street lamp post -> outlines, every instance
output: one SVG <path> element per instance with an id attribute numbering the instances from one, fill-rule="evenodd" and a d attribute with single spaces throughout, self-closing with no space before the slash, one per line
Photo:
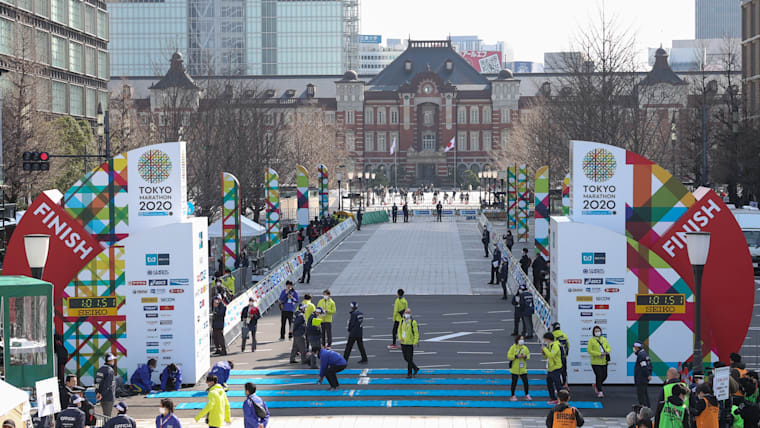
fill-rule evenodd
<path id="1" fill-rule="evenodd" d="M 676 147 L 677 139 L 677 131 L 676 116 L 676 112 L 674 111 L 672 116 L 671 125 L 670 137 L 673 156 L 672 172 L 673 176 L 677 177 L 677 145 Z"/>
<path id="2" fill-rule="evenodd" d="M 354 172 L 350 171 L 348 173 L 348 182 L 349 186 L 348 187 L 349 199 L 350 207 L 349 211 L 353 211 L 353 207 L 352 186 L 352 182 L 354 178 Z"/>
<path id="3" fill-rule="evenodd" d="M 370 192 L 368 195 L 368 203 L 371 195 L 373 205 L 375 204 L 375 200 L 374 187 L 376 184 L 375 180 L 376 176 L 376 172 L 372 172 L 370 175 L 371 182 L 371 186 L 369 186 L 370 190 Z"/>
<path id="4" fill-rule="evenodd" d="M 359 207 L 360 211 L 362 209 L 364 196 L 363 193 L 363 181 L 364 175 L 362 172 L 358 172 L 357 175 L 360 185 L 360 190 L 359 194 L 360 196 L 359 202 Z"/>
<path id="5" fill-rule="evenodd" d="M 109 229 L 114 232 L 109 233 L 109 241 L 111 245 L 115 243 L 116 239 L 115 232 L 115 212 L 114 201 L 115 197 L 114 176 L 114 165 L 111 156 L 110 125 L 110 116 L 108 110 L 104 111 L 101 103 L 98 103 L 97 114 L 97 135 L 103 139 L 105 144 L 105 154 L 108 165 L 108 201 L 109 223 Z"/>
<path id="6" fill-rule="evenodd" d="M 337 175 L 337 179 L 339 191 L 339 211 L 342 211 L 342 189 L 341 185 L 343 176 L 343 172 L 338 172 Z"/>
<path id="7" fill-rule="evenodd" d="M 693 371 L 694 376 L 704 376 L 701 336 L 701 298 L 702 278 L 705 265 L 709 254 L 710 238 L 710 233 L 706 232 L 687 232 L 686 235 L 688 256 L 694 272 L 694 297 L 695 307 L 693 361 L 694 366 Z"/>
<path id="8" fill-rule="evenodd" d="M 27 260 L 31 271 L 32 277 L 38 279 L 42 279 L 45 264 L 48 257 L 50 235 L 40 234 L 30 234 L 28 235 L 24 235 L 24 243 Z"/>
<path id="9" fill-rule="evenodd" d="M 482 206 L 483 198 L 483 183 L 482 185 L 483 179 L 483 171 L 479 171 L 477 175 L 479 180 L 479 195 L 480 203 Z"/>

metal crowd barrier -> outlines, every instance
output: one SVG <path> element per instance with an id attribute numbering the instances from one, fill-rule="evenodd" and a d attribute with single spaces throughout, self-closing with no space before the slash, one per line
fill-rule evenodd
<path id="1" fill-rule="evenodd" d="M 506 246 L 501 235 L 495 232 L 489 222 L 485 215 L 481 214 L 478 218 L 478 224 L 481 235 L 484 228 L 489 231 L 491 238 L 491 243 L 496 242 L 502 254 L 502 262 L 507 262 L 509 265 L 509 274 L 507 286 L 510 291 L 514 296 L 521 285 L 527 286 L 533 295 L 534 303 L 533 325 L 534 329 L 534 335 L 540 338 L 545 333 L 551 331 L 550 327 L 552 322 L 552 311 L 550 305 L 537 290 L 528 276 L 522 269 L 517 258 L 513 256 Z"/>

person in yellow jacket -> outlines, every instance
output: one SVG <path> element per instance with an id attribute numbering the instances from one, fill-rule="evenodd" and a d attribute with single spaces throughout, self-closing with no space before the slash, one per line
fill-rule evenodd
<path id="1" fill-rule="evenodd" d="M 312 298 L 311 294 L 307 293 L 304 296 L 302 303 L 303 304 L 305 305 L 305 309 L 303 311 L 304 315 L 304 319 L 308 322 L 309 316 L 314 312 L 316 308 L 314 304 L 312 302 Z"/>
<path id="2" fill-rule="evenodd" d="M 222 426 L 224 422 L 231 423 L 230 414 L 230 405 L 226 394 L 223 387 L 218 384 L 218 379 L 216 375 L 207 375 L 206 380 L 208 387 L 208 399 L 206 404 L 202 410 L 196 415 L 195 420 L 197 423 L 202 417 L 207 416 L 206 420 L 210 428 L 218 428 Z"/>
<path id="3" fill-rule="evenodd" d="M 328 349 L 331 349 L 332 341 L 332 326 L 333 316 L 336 312 L 336 306 L 334 301 L 331 297 L 331 294 L 329 289 L 323 291 L 323 298 L 318 302 L 317 306 L 324 309 L 325 314 L 321 326 L 321 344 Z"/>
<path id="4" fill-rule="evenodd" d="M 606 338 L 602 336 L 602 329 L 598 325 L 593 327 L 593 336 L 588 342 L 587 351 L 590 355 L 590 360 L 593 371 L 595 375 L 595 383 L 592 385 L 598 397 L 604 397 L 603 390 L 603 383 L 607 377 L 608 364 L 610 357 L 610 352 L 611 348 Z"/>
<path id="5" fill-rule="evenodd" d="M 408 371 L 407 378 L 411 378 L 419 372 L 419 367 L 413 362 L 414 352 L 414 346 L 418 344 L 419 340 L 419 330 L 418 323 L 411 317 L 411 310 L 407 307 L 404 312 L 403 319 L 400 324 L 399 328 L 400 342 L 404 359 L 407 363 L 407 367 Z"/>
<path id="6" fill-rule="evenodd" d="M 407 301 L 404 297 L 404 289 L 397 289 L 397 298 L 394 303 L 392 320 L 394 321 L 392 332 L 392 344 L 388 346 L 388 349 L 398 349 L 398 346 L 396 344 L 399 326 L 401 321 L 403 320 L 403 315 L 408 307 L 409 306 Z"/>
<path id="7" fill-rule="evenodd" d="M 560 345 L 551 332 L 546 332 L 543 337 L 543 345 L 542 350 L 543 354 L 547 359 L 547 387 L 550 399 L 546 404 L 555 405 L 559 403 L 557 399 L 557 393 L 562 387 L 561 378 L 562 362 Z"/>
<path id="8" fill-rule="evenodd" d="M 225 274 L 222 278 L 222 283 L 225 288 L 230 291 L 231 295 L 234 296 L 235 294 L 235 280 L 230 269 L 226 269 Z"/>
<path id="9" fill-rule="evenodd" d="M 507 357 L 510 362 L 510 371 L 512 375 L 511 390 L 511 401 L 517 401 L 515 394 L 518 378 L 522 381 L 526 400 L 530 401 L 532 398 L 529 393 L 529 389 L 527 373 L 527 362 L 530 358 L 530 350 L 525 344 L 524 336 L 521 335 L 515 338 L 515 343 L 509 348 Z"/>

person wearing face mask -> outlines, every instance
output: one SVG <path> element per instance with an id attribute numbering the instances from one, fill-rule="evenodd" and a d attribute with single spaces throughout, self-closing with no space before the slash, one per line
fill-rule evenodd
<path id="1" fill-rule="evenodd" d="M 324 290 L 322 299 L 316 305 L 324 310 L 324 317 L 322 322 L 321 335 L 321 344 L 328 349 L 331 349 L 332 341 L 332 326 L 333 316 L 336 312 L 336 306 L 334 301 L 331 297 L 331 294 L 329 290 Z"/>
<path id="2" fill-rule="evenodd" d="M 593 371 L 595 375 L 595 383 L 592 385 L 598 397 L 604 398 L 603 387 L 603 383 L 607 377 L 608 362 L 610 361 L 610 345 L 606 338 L 602 336 L 602 329 L 598 325 L 593 327 L 593 337 L 588 341 L 587 351 L 590 355 L 590 360 Z"/>
<path id="3" fill-rule="evenodd" d="M 168 398 L 162 398 L 160 404 L 160 414 L 156 418 L 156 428 L 182 428 L 181 424 L 179 420 L 174 413 L 174 405 L 172 400 Z"/>
<path id="4" fill-rule="evenodd" d="M 103 428 L 137 428 L 136 422 L 131 416 L 127 415 L 128 405 L 122 401 L 113 406 L 117 411 L 117 415 L 106 422 Z"/>
<path id="5" fill-rule="evenodd" d="M 518 378 L 522 381 L 526 400 L 530 401 L 532 398 L 529 393 L 529 387 L 527 373 L 527 362 L 530 358 L 530 351 L 525 344 L 524 336 L 519 336 L 515 338 L 515 344 L 512 345 L 508 351 L 507 357 L 510 362 L 510 371 L 512 376 L 511 389 L 511 401 L 517 401 L 515 394 Z"/>
<path id="6" fill-rule="evenodd" d="M 304 317 L 303 312 L 306 306 L 304 304 L 300 304 L 298 309 L 295 313 L 292 327 L 293 341 L 290 356 L 290 364 L 296 364 L 296 355 L 300 354 L 301 364 L 307 363 L 307 348 L 305 335 L 306 333 L 306 321 Z"/>
<path id="7" fill-rule="evenodd" d="M 719 424 L 720 404 L 713 394 L 711 386 L 708 383 L 704 383 L 697 386 L 696 391 L 697 399 L 693 406 L 695 406 L 693 410 L 696 423 L 696 428 L 718 428 Z"/>
<path id="8" fill-rule="evenodd" d="M 688 389 L 680 384 L 673 387 L 673 394 L 665 401 L 659 403 L 656 413 L 655 426 L 659 428 L 691 428 L 691 423 L 688 405 L 683 401 L 688 393 Z"/>
<path id="9" fill-rule="evenodd" d="M 546 332 L 543 337 L 543 342 L 542 353 L 547 359 L 547 387 L 550 399 L 546 404 L 555 405 L 559 403 L 557 399 L 557 392 L 562 388 L 561 375 L 562 364 L 561 355 L 561 349 L 559 343 L 551 332 Z"/>
<path id="10" fill-rule="evenodd" d="M 396 344 L 397 341 L 399 325 L 403 319 L 403 315 L 405 311 L 409 306 L 407 301 L 404 295 L 405 293 L 403 289 L 397 289 L 397 297 L 394 303 L 392 319 L 394 323 L 392 330 L 392 344 L 388 345 L 388 349 L 394 350 L 398 348 Z"/>
<path id="11" fill-rule="evenodd" d="M 256 339 L 257 323 L 261 316 L 258 307 L 256 307 L 255 299 L 252 296 L 249 300 L 248 306 L 244 307 L 241 313 L 241 329 L 242 343 L 241 352 L 245 352 L 245 347 L 249 331 L 251 335 L 251 348 L 252 352 L 255 352 L 257 343 Z"/>
<path id="12" fill-rule="evenodd" d="M 558 341 L 562 352 L 562 378 L 563 389 L 569 390 L 567 374 L 567 357 L 569 354 L 569 339 L 566 334 L 562 332 L 561 327 L 559 322 L 554 322 L 552 325 L 552 333 L 557 341 Z"/>
<path id="13" fill-rule="evenodd" d="M 407 378 L 411 378 L 417 375 L 419 368 L 413 361 L 414 353 L 414 346 L 418 344 L 419 340 L 419 330 L 417 322 L 412 318 L 410 309 L 406 308 L 403 319 L 399 327 L 402 352 L 404 359 L 407 363 L 407 367 L 408 371 Z"/>
<path id="14" fill-rule="evenodd" d="M 306 355 L 311 368 L 317 368 L 316 363 L 318 353 L 321 348 L 320 342 L 321 334 L 321 325 L 323 321 L 322 317 L 324 313 L 323 308 L 317 308 L 309 317 L 306 323 L 306 332 L 308 345 L 312 351 Z"/>
<path id="15" fill-rule="evenodd" d="M 351 308 L 350 315 L 350 319 L 348 325 L 348 338 L 344 352 L 344 358 L 347 362 L 355 342 L 357 344 L 361 357 L 359 364 L 366 364 L 368 360 L 363 341 L 363 324 L 364 316 L 362 312 L 358 310 L 358 302 L 351 302 L 350 307 Z"/>
<path id="16" fill-rule="evenodd" d="M 639 404 L 643 406 L 650 407 L 650 402 L 648 394 L 648 384 L 651 379 L 652 371 L 652 367 L 650 358 L 640 342 L 636 341 L 633 346 L 633 350 L 637 358 L 634 368 L 634 381 L 636 388 L 637 396 Z"/>
<path id="17" fill-rule="evenodd" d="M 224 422 L 231 423 L 230 414 L 230 405 L 225 390 L 217 382 L 217 375 L 209 374 L 206 378 L 208 400 L 205 406 L 195 417 L 196 423 L 205 416 L 208 424 L 210 428 L 220 428 Z"/>

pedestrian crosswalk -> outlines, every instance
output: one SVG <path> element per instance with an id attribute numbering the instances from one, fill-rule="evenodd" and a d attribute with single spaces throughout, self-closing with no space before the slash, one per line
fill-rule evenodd
<path id="1" fill-rule="evenodd" d="M 547 401 L 548 394 L 544 386 L 545 370 L 529 370 L 529 383 L 534 401 L 526 401 L 522 383 L 518 385 L 515 402 L 511 400 L 511 375 L 507 369 L 421 369 L 416 378 L 407 379 L 405 370 L 393 369 L 347 369 L 339 374 L 340 389 L 333 391 L 317 384 L 318 370 L 304 369 L 282 369 L 278 370 L 233 370 L 227 382 L 231 408 L 238 409 L 242 407 L 244 392 L 242 387 L 249 381 L 259 386 L 257 394 L 267 400 L 268 406 L 272 409 L 317 408 L 489 408 L 551 408 Z M 178 410 L 193 410 L 203 408 L 207 394 L 205 390 L 184 390 L 180 391 L 150 393 L 147 398 L 172 398 Z M 571 405 L 583 409 L 602 409 L 602 403 L 597 401 L 574 401 Z"/>

